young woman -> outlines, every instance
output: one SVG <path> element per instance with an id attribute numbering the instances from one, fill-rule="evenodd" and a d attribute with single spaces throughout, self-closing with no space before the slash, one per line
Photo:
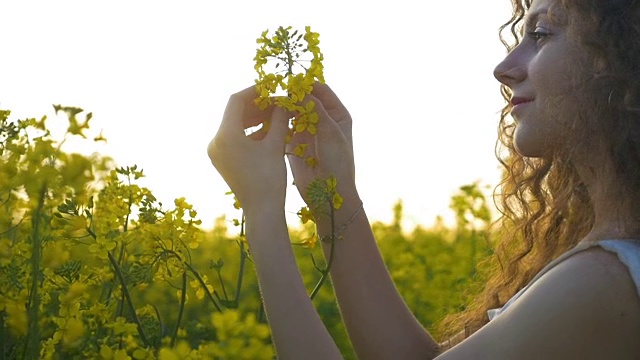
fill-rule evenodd
<path id="1" fill-rule="evenodd" d="M 503 213 L 500 232 L 503 239 L 496 255 L 505 270 L 496 272 L 483 293 L 467 311 L 447 321 L 447 326 L 459 335 L 439 343 L 423 329 L 400 298 L 383 263 L 355 185 L 350 114 L 328 86 L 317 83 L 308 99 L 315 102 L 320 118 L 317 136 L 297 135 L 287 147 L 308 142 L 320 165 L 312 170 L 294 155 L 288 158 L 297 185 L 302 191 L 313 178 L 335 174 L 344 202 L 335 219 L 341 238 L 337 240 L 331 274 L 341 313 L 354 347 L 360 359 L 640 359 L 640 205 L 640 95 L 640 0 L 513 0 L 514 16 L 503 29 L 509 29 L 518 41 L 495 71 L 508 103 L 503 112 L 499 130 L 500 158 L 507 171 L 496 193 Z M 247 238 L 252 251 L 277 353 L 281 359 L 340 359 L 340 353 L 324 327 L 307 294 L 298 271 L 288 237 L 284 211 L 286 179 L 285 140 L 289 115 L 277 107 L 261 112 L 253 104 L 255 88 L 249 88 L 231 96 L 220 129 L 208 148 L 213 163 L 243 204 L 247 223 Z M 246 137 L 243 130 L 271 117 L 270 129 Z M 330 219 L 317 214 L 319 235 L 330 233 Z"/>

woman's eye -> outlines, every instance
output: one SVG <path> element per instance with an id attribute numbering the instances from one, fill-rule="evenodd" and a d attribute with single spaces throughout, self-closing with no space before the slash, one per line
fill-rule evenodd
<path id="1" fill-rule="evenodd" d="M 536 30 L 528 32 L 527 35 L 536 42 L 539 42 L 545 39 L 551 35 L 552 34 L 548 31 L 543 29 L 536 29 Z"/>

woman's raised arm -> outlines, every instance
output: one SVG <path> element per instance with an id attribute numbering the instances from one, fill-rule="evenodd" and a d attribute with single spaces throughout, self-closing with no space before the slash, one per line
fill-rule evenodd
<path id="1" fill-rule="evenodd" d="M 333 253 L 329 242 L 323 241 L 326 258 L 332 256 L 331 277 L 343 319 L 353 346 L 360 359 L 432 359 L 438 354 L 438 346 L 413 315 L 399 294 L 387 270 L 374 238 L 370 225 L 355 186 L 355 176 L 350 115 L 333 91 L 327 85 L 316 83 L 311 95 L 307 97 L 307 101 L 315 101 L 319 118 L 316 136 L 306 133 L 294 134 L 287 153 L 292 154 L 297 144 L 307 144 L 307 152 L 317 159 L 318 166 L 311 168 L 300 157 L 289 155 L 289 160 L 296 184 L 302 196 L 306 198 L 306 186 L 315 178 L 325 178 L 331 175 L 336 176 L 338 189 L 344 200 L 341 208 L 335 211 L 334 230 L 338 232 Z M 319 235 L 325 238 L 332 233 L 332 221 L 328 215 L 315 214 Z"/>
<path id="2" fill-rule="evenodd" d="M 274 107 L 261 111 L 255 106 L 256 89 L 252 87 L 233 95 L 229 101 L 220 128 L 207 149 L 213 164 L 223 177 L 242 204 L 246 220 L 247 238 L 255 265 L 274 344 L 280 359 L 340 359 L 341 355 L 320 319 L 309 298 L 298 269 L 291 246 L 284 214 L 285 191 L 286 187 L 285 144 L 289 115 L 280 108 Z M 262 128 L 249 136 L 245 136 L 245 129 L 259 125 L 263 124 Z"/>

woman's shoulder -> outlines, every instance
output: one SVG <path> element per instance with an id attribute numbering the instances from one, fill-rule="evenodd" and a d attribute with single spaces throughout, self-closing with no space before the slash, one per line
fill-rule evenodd
<path id="1" fill-rule="evenodd" d="M 619 329 L 630 326 L 640 332 L 640 300 L 635 282 L 631 276 L 628 267 L 620 261 L 616 253 L 607 250 L 599 247 L 590 247 L 568 257 L 546 272 L 515 302 L 510 310 L 514 310 L 519 306 L 528 304 L 535 313 L 547 312 L 557 314 L 561 312 L 566 314 L 561 317 L 567 319 L 576 319 L 576 323 L 584 322 L 584 326 L 599 327 L 598 331 L 591 329 L 594 333 L 606 328 Z M 506 317 L 510 311 L 505 311 Z"/>
<path id="2" fill-rule="evenodd" d="M 546 266 L 522 289 L 511 298 L 502 308 L 492 309 L 488 311 L 489 320 L 492 320 L 503 312 L 512 305 L 512 303 L 525 293 L 541 277 L 561 263 L 584 251 L 596 248 L 600 248 L 608 252 L 615 254 L 615 256 L 608 256 L 606 262 L 611 266 L 617 266 L 621 265 L 625 266 L 628 273 L 635 284 L 638 295 L 640 297 L 640 240 L 622 239 L 616 240 L 603 240 L 595 242 L 581 243 L 563 254 Z"/>
<path id="3" fill-rule="evenodd" d="M 595 243 L 596 246 L 615 256 L 608 256 L 607 264 L 612 267 L 618 268 L 629 276 L 635 285 L 637 295 L 640 299 L 640 240 L 603 240 Z"/>
<path id="4" fill-rule="evenodd" d="M 479 358 L 506 359 L 510 358 L 529 359 L 560 359 L 573 358 L 590 359 L 612 358 L 621 359 L 640 357 L 640 344 L 637 340 L 637 335 L 640 331 L 640 301 L 635 284 L 625 264 L 620 261 L 617 254 L 602 247 L 593 246 L 574 253 L 556 264 L 542 275 L 500 315 L 468 339 L 442 355 L 441 359 L 470 359 Z"/>

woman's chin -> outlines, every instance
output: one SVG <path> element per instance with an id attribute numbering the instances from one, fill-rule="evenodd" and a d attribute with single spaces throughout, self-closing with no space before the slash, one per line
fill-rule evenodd
<path id="1" fill-rule="evenodd" d="M 517 153 L 524 157 L 537 158 L 544 158 L 546 153 L 548 153 L 548 148 L 545 152 L 544 146 L 541 142 L 534 139 L 530 136 L 523 136 L 523 134 L 519 135 L 517 131 L 514 142 L 515 149 Z"/>

